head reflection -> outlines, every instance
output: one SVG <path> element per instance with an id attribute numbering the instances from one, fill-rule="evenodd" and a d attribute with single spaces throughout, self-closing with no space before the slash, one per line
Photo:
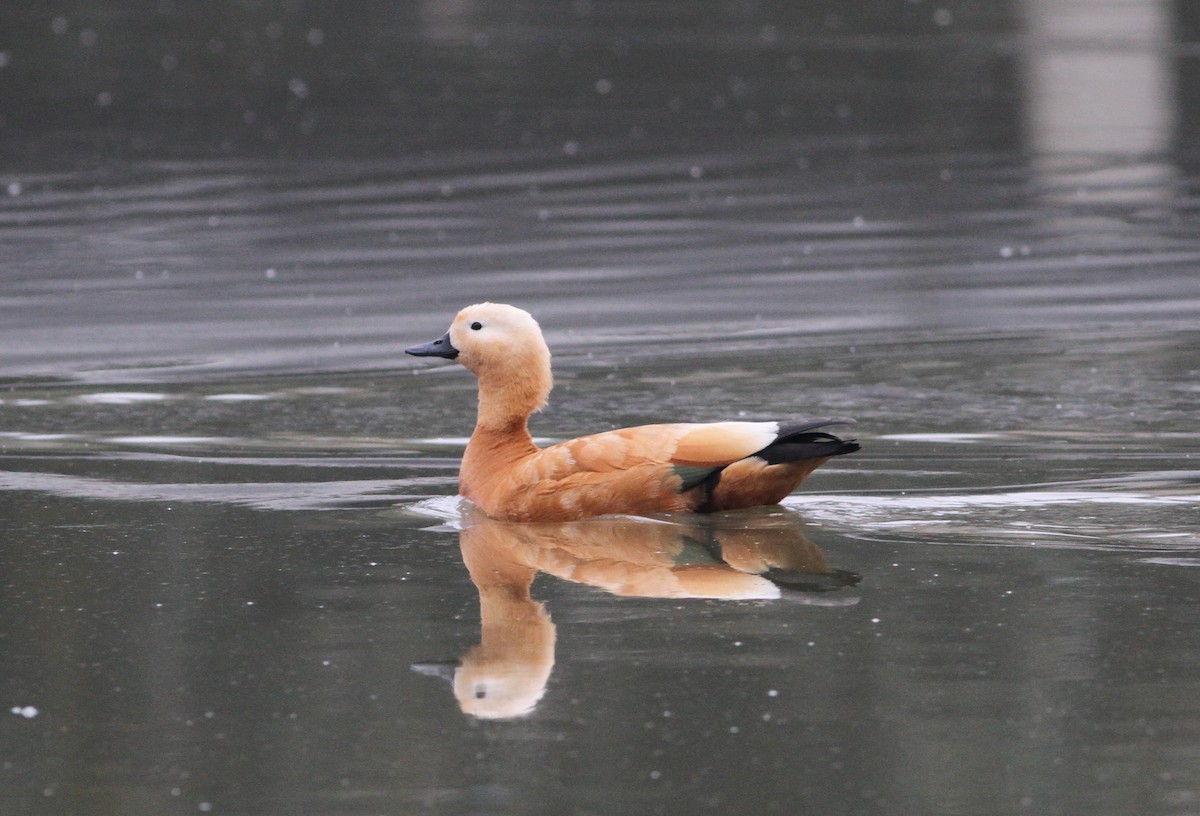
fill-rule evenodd
<path id="1" fill-rule="evenodd" d="M 481 641 L 455 662 L 414 664 L 413 670 L 449 680 L 461 710 L 477 718 L 500 719 L 530 714 L 543 696 L 553 667 L 556 630 L 544 605 L 531 598 L 530 587 L 539 571 L 624 596 L 737 600 L 770 600 L 785 597 L 806 604 L 845 605 L 857 602 L 857 597 L 835 592 L 858 583 L 857 574 L 831 568 L 822 551 L 805 536 L 801 519 L 791 513 L 765 509 L 712 516 L 685 517 L 668 521 L 626 517 L 605 517 L 566 523 L 515 523 L 495 521 L 480 514 L 465 517 L 460 534 L 461 555 L 480 596 Z"/>

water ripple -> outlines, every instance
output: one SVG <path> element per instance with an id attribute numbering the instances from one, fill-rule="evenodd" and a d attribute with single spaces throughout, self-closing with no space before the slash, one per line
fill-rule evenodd
<path id="1" fill-rule="evenodd" d="M 999 491 L 971 492 L 949 489 L 931 493 L 918 491 L 870 495 L 801 493 L 789 497 L 783 502 L 819 524 L 862 535 L 980 546 L 1036 546 L 1056 548 L 1131 551 L 1190 551 L 1200 547 L 1200 534 L 1193 523 L 1200 496 L 1195 471 L 1149 473 L 1115 479 L 1098 479 Z"/>
<path id="2" fill-rule="evenodd" d="M 1045 190 L 1068 186 L 1106 166 L 1103 157 L 1032 168 L 1022 157 L 885 151 L 863 157 L 841 145 L 767 139 L 749 149 L 664 155 L 601 154 L 569 159 L 534 148 L 412 160 L 348 160 L 304 165 L 248 161 L 151 163 L 72 176 L 46 174 L 24 180 L 21 195 L 0 198 L 0 230 L 8 256 L 1 302 L 14 313 L 0 330 L 7 353 L 0 374 L 156 369 L 161 376 L 222 372 L 370 368 L 395 360 L 397 328 L 410 325 L 418 332 L 454 306 L 488 297 L 535 305 L 547 325 L 569 320 L 609 330 L 657 324 L 660 302 L 670 302 L 678 321 L 704 322 L 711 334 L 754 320 L 776 321 L 806 333 L 1081 325 L 1104 321 L 1189 321 L 1200 308 L 1192 270 L 1200 256 L 1194 233 L 1162 227 L 1189 217 L 1187 196 L 1163 196 L 1152 219 L 1136 204 L 1076 202 L 1069 210 L 1045 197 Z M 843 163 L 851 157 L 862 168 L 855 184 L 847 186 Z M 1110 158 L 1111 166 L 1127 170 L 1128 159 Z"/>
<path id="3" fill-rule="evenodd" d="M 127 502 L 178 503 L 194 502 L 223 504 L 275 511 L 328 510 L 369 507 L 386 507 L 400 501 L 416 498 L 420 496 L 407 490 L 445 484 L 446 480 L 434 477 L 397 479 L 363 479 L 311 482 L 209 483 L 177 483 L 173 484 L 139 483 L 64 474 L 0 471 L 0 491 L 27 491 L 71 498 Z"/>

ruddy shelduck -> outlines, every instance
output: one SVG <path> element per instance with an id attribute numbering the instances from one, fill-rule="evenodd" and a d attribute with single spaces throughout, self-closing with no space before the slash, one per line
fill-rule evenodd
<path id="1" fill-rule="evenodd" d="M 641 515 L 677 511 L 714 512 L 778 503 L 828 458 L 857 451 L 860 445 L 819 430 L 827 426 L 854 422 L 844 418 L 656 424 L 608 431 L 538 448 L 528 429 L 529 416 L 546 405 L 552 385 L 551 356 L 539 326 L 530 313 L 506 304 L 482 303 L 461 309 L 442 338 L 406 349 L 408 355 L 453 359 L 476 375 L 479 387 L 477 422 L 462 459 L 459 481 L 460 493 L 493 518 L 511 521 L 566 521 L 607 514 Z"/>

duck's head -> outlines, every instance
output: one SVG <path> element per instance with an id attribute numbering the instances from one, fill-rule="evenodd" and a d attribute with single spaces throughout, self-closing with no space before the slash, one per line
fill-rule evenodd
<path id="1" fill-rule="evenodd" d="M 528 312 L 510 305 L 485 302 L 466 307 L 457 314 L 447 332 L 437 340 L 407 348 L 406 353 L 414 356 L 452 359 L 466 367 L 484 382 L 511 392 L 523 392 L 535 403 L 527 406 L 527 410 L 535 410 L 544 404 L 551 387 L 550 353 L 537 322 Z"/>

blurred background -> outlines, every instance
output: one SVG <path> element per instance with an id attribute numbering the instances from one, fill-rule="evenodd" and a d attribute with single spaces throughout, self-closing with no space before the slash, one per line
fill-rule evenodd
<path id="1" fill-rule="evenodd" d="M 3 133 L 9 170 L 58 168 L 118 159 L 406 157 L 465 150 L 548 150 L 570 157 L 604 151 L 696 150 L 730 146 L 765 137 L 862 141 L 861 146 L 1015 151 L 1031 157 L 1065 151 L 1175 154 L 1186 169 L 1196 156 L 1198 10 L 1185 0 L 1057 0 L 818 2 L 800 4 L 751 0 L 628 3 L 581 0 L 566 3 L 366 0 L 348 6 L 304 0 L 257 0 L 195 4 L 170 1 L 125 3 L 13 0 L 3 10 Z"/>

